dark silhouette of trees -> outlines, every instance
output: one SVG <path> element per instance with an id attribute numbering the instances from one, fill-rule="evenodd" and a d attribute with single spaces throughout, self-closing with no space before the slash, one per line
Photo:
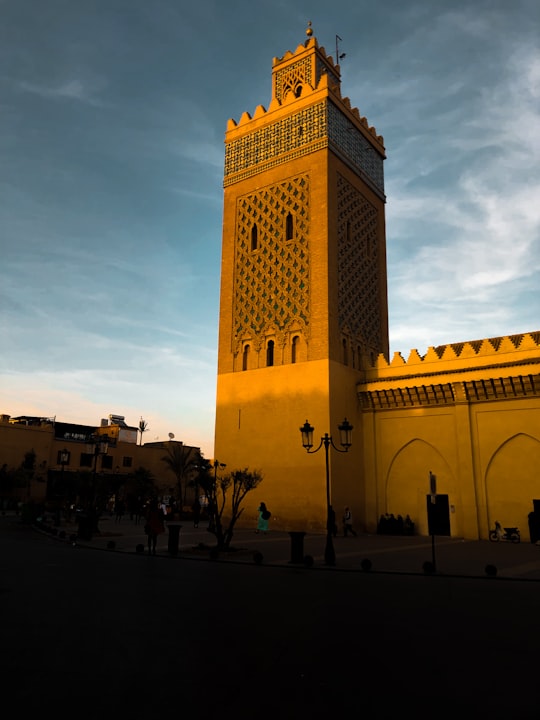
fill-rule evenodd
<path id="1" fill-rule="evenodd" d="M 133 472 L 127 479 L 124 486 L 126 497 L 126 501 L 129 513 L 138 516 L 142 515 L 143 509 L 146 502 L 157 494 L 153 474 L 149 469 L 139 466 Z"/>
<path id="2" fill-rule="evenodd" d="M 247 494 L 257 487 L 263 480 L 262 474 L 257 470 L 251 471 L 247 468 L 233 471 L 218 478 L 217 471 L 219 464 L 213 464 L 209 461 L 203 461 L 197 481 L 198 486 L 202 489 L 208 500 L 209 530 L 215 536 L 218 550 L 228 550 L 234 534 L 234 526 L 243 513 L 242 503 Z"/>
<path id="3" fill-rule="evenodd" d="M 176 479 L 177 489 L 177 498 L 182 507 L 185 503 L 185 492 L 189 480 L 195 471 L 195 466 L 199 464 L 201 457 L 199 452 L 196 448 L 185 446 L 183 444 L 175 442 L 168 445 L 166 455 L 162 457 L 162 461 L 166 464 L 167 468 L 173 473 Z"/>

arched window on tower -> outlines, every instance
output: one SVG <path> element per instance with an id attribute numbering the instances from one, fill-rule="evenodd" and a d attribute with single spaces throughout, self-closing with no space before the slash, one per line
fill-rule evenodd
<path id="1" fill-rule="evenodd" d="M 291 213 L 289 212 L 286 218 L 286 240 L 288 241 L 293 239 L 294 226 L 293 217 Z"/>
<path id="2" fill-rule="evenodd" d="M 242 363 L 242 370 L 245 371 L 248 369 L 250 347 L 249 345 L 245 345 L 243 350 Z"/>
<path id="3" fill-rule="evenodd" d="M 347 340 L 343 338 L 342 342 L 343 356 L 343 363 L 347 365 L 348 363 L 348 351 Z"/>
<path id="4" fill-rule="evenodd" d="M 291 349 L 291 361 L 294 365 L 298 360 L 299 343 L 300 339 L 299 336 L 295 336 L 292 338 Z"/>
<path id="5" fill-rule="evenodd" d="M 273 340 L 269 340 L 267 346 L 267 360 L 266 365 L 269 367 L 274 365 L 274 342 Z"/>
<path id="6" fill-rule="evenodd" d="M 298 85 L 297 85 L 294 91 L 295 97 L 298 98 L 301 96 L 302 90 L 302 85 L 300 84 Z"/>
<path id="7" fill-rule="evenodd" d="M 256 224 L 255 223 L 252 227 L 251 232 L 251 250 L 253 251 L 257 249 L 258 247 L 258 229 Z"/>

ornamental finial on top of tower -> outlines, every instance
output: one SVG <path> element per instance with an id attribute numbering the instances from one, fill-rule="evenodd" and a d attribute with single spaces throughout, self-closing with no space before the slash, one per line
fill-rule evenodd
<path id="1" fill-rule="evenodd" d="M 312 23 L 311 21 L 310 21 L 308 21 L 308 26 L 306 30 L 306 34 L 309 39 L 313 34 Z"/>

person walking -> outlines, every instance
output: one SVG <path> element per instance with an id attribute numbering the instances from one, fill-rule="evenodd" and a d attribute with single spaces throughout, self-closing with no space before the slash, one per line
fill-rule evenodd
<path id="1" fill-rule="evenodd" d="M 198 497 L 196 497 L 194 503 L 192 507 L 194 528 L 198 528 L 201 512 L 201 505 L 200 501 Z"/>
<path id="2" fill-rule="evenodd" d="M 150 504 L 146 517 L 145 531 L 148 537 L 148 550 L 149 554 L 156 554 L 157 536 L 165 532 L 163 512 L 156 501 L 154 499 Z"/>
<path id="3" fill-rule="evenodd" d="M 347 505 L 344 509 L 343 521 L 344 537 L 347 537 L 349 532 L 354 536 L 358 535 L 354 530 L 352 526 L 352 514 L 349 507 Z"/>
<path id="4" fill-rule="evenodd" d="M 117 499 L 115 502 L 115 522 L 117 523 L 121 522 L 122 519 L 125 511 L 125 506 L 123 500 Z"/>
<path id="5" fill-rule="evenodd" d="M 258 511 L 259 515 L 258 520 L 257 527 L 255 531 L 257 533 L 260 531 L 266 534 L 268 531 L 269 520 L 271 516 L 270 512 L 267 508 L 265 503 L 261 501 Z"/>

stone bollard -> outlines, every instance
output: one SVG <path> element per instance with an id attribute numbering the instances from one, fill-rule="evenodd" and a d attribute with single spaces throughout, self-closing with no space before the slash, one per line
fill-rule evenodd
<path id="1" fill-rule="evenodd" d="M 178 523 L 173 522 L 167 524 L 169 534 L 168 543 L 168 550 L 169 554 L 173 556 L 177 556 L 179 551 L 179 541 L 180 531 L 182 526 Z"/>
<path id="2" fill-rule="evenodd" d="M 297 531 L 290 531 L 289 534 L 291 538 L 291 556 L 290 563 L 304 564 L 304 550 L 303 548 L 305 532 Z"/>

